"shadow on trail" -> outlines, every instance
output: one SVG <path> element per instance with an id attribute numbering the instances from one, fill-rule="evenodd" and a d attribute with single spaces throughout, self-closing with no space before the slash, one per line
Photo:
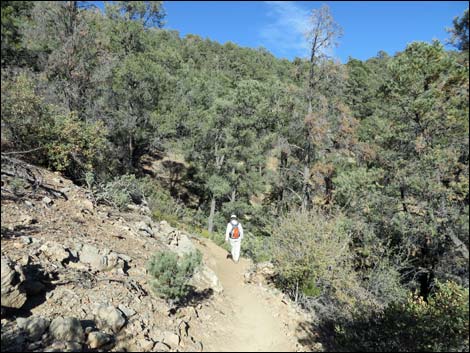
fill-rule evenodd
<path id="1" fill-rule="evenodd" d="M 201 303 L 209 299 L 213 296 L 214 292 L 212 288 L 207 288 L 201 291 L 197 290 L 194 286 L 190 286 L 190 289 L 188 295 L 182 299 L 176 304 L 175 311 L 180 308 L 186 307 L 189 306 L 196 306 Z"/>

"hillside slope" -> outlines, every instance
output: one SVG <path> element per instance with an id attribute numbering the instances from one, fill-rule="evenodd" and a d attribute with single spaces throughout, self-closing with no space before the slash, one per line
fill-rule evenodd
<path id="1" fill-rule="evenodd" d="M 279 295 L 264 287 L 244 284 L 244 274 L 251 267 L 248 259 L 235 266 L 226 257 L 226 252 L 207 240 L 183 233 L 164 222 L 156 223 L 149 216 L 150 211 L 146 205 L 129 205 L 129 212 L 120 212 L 110 207 L 94 204 L 88 191 L 55 173 L 29 165 L 19 164 L 16 170 L 28 168 L 36 183 L 24 183 L 2 171 L 1 245 L 2 265 L 2 351 L 92 350 L 117 351 L 284 351 L 302 350 L 295 336 L 297 312 Z M 181 253 L 195 250 L 194 242 L 204 255 L 204 264 L 192 280 L 193 292 L 185 307 L 172 307 L 151 293 L 146 272 L 146 264 L 154 252 L 164 249 Z"/>

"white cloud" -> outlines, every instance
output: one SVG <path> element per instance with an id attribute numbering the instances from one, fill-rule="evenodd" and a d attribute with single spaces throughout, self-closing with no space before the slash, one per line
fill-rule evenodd
<path id="1" fill-rule="evenodd" d="M 260 31 L 259 35 L 263 46 L 281 56 L 292 58 L 296 56 L 305 57 L 308 55 L 308 44 L 305 38 L 305 33 L 308 27 L 309 19 L 309 11 L 296 4 L 292 1 L 264 1 L 269 9 L 267 15 L 270 20 Z"/>

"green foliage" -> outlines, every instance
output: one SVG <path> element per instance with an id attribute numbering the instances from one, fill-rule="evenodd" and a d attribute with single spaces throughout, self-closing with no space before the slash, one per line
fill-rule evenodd
<path id="1" fill-rule="evenodd" d="M 2 121 L 6 131 L 2 134 L 15 150 L 37 150 L 30 156 L 38 162 L 44 164 L 55 170 L 62 171 L 68 176 L 76 180 L 80 179 L 86 172 L 94 171 L 101 165 L 107 148 L 106 129 L 101 122 L 89 123 L 79 120 L 74 113 L 66 114 L 59 113 L 57 107 L 45 104 L 41 98 L 36 95 L 33 82 L 24 73 L 11 80 L 2 83 L 2 97 L 5 92 L 2 102 Z"/>
<path id="2" fill-rule="evenodd" d="M 9 65 L 22 65 L 27 57 L 22 39 L 21 30 L 22 25 L 25 21 L 31 10 L 33 3 L 32 1 L 3 1 L 1 4 L 1 66 L 3 67 Z"/>
<path id="3" fill-rule="evenodd" d="M 152 257 L 147 266 L 147 270 L 151 277 L 150 285 L 155 294 L 166 299 L 178 301 L 185 298 L 188 294 L 190 289 L 188 283 L 195 271 L 201 263 L 202 259 L 202 254 L 198 251 L 193 253 L 187 254 L 180 258 L 175 253 L 166 251 L 160 251 Z"/>
<path id="4" fill-rule="evenodd" d="M 105 14 L 89 10 L 79 2 L 2 2 L 2 151 L 31 151 L 21 155 L 24 159 L 65 173 L 95 193 L 97 200 L 123 209 L 132 202 L 148 204 L 155 218 L 209 238 L 228 249 L 223 234 L 230 213 L 239 214 L 246 232 L 241 253 L 258 261 L 272 260 L 277 265 L 279 286 L 320 318 L 336 318 L 343 323 L 369 310 L 383 313 L 384 306 L 394 310 L 390 317 L 404 315 L 418 322 L 418 310 L 400 306 L 409 290 L 417 289 L 429 304 L 434 299 L 430 294 L 436 280 L 453 279 L 468 288 L 469 207 L 468 32 L 468 11 L 454 21 L 451 41 L 462 52 L 446 51 L 441 43 L 412 43 L 392 57 L 382 51 L 366 61 L 351 59 L 345 66 L 325 57 L 322 46 L 332 44 L 337 28 L 327 8 L 313 12 L 319 36 L 326 36 L 319 49 L 312 41 L 313 59 L 278 60 L 264 49 L 243 48 L 231 43 L 221 44 L 193 35 L 180 36 L 177 31 L 163 29 L 164 10 L 161 2 L 107 2 Z M 185 159 L 177 163 L 164 159 L 160 161 L 168 175 L 147 165 L 155 151 L 159 157 L 177 153 Z M 419 327 L 430 346 L 419 343 L 422 349 L 438 349 L 432 338 L 440 335 Z M 383 331 L 399 343 L 406 326 L 399 325 Z M 437 327 L 443 311 L 435 314 Z M 155 173 L 152 177 L 142 177 L 143 172 Z M 211 232 L 202 230 L 209 224 Z"/>
<path id="5" fill-rule="evenodd" d="M 469 20 L 470 22 L 469 15 L 469 9 L 467 8 L 461 17 L 455 17 L 453 21 L 453 28 L 448 29 L 448 31 L 451 35 L 449 42 L 453 45 L 460 50 L 465 51 L 469 51 Z"/>
<path id="6" fill-rule="evenodd" d="M 290 293 L 296 296 L 297 287 L 301 289 L 305 288 L 307 292 L 311 292 L 312 286 L 321 286 L 324 291 L 334 288 L 341 300 L 349 300 L 345 294 L 347 289 L 355 285 L 355 276 L 352 270 L 351 254 L 349 248 L 350 236 L 341 225 L 341 219 L 328 219 L 327 215 L 317 211 L 305 212 L 293 211 L 280 219 L 277 224 L 271 227 L 271 231 L 273 254 L 273 261 L 280 276 Z"/>
<path id="7" fill-rule="evenodd" d="M 102 202 L 110 204 L 122 210 L 126 209 L 127 205 L 134 203 L 141 203 L 145 196 L 142 190 L 139 180 L 133 175 L 125 175 L 117 177 L 106 183 L 95 185 L 95 198 L 97 202 Z"/>
<path id="8" fill-rule="evenodd" d="M 79 120 L 74 114 L 64 116 L 56 116 L 54 120 L 53 125 L 48 132 L 54 139 L 46 144 L 46 148 L 50 165 L 56 170 L 65 172 L 65 174 L 77 179 L 82 176 L 85 171 L 92 171 L 98 168 L 104 160 L 104 155 L 107 147 L 106 130 L 101 122 L 89 124 Z M 77 174 L 77 169 L 82 171 Z"/>
<path id="9" fill-rule="evenodd" d="M 241 251 L 241 255 L 252 259 L 254 262 L 259 263 L 273 260 L 272 259 L 272 238 L 268 236 L 260 235 L 256 235 L 250 232 L 244 232 L 244 238 L 242 244 Z"/>
<path id="10" fill-rule="evenodd" d="M 469 347 L 468 335 L 469 329 L 469 291 L 452 282 L 447 282 L 442 284 L 438 283 L 435 292 L 426 303 L 421 296 L 412 294 L 403 302 L 395 302 L 388 306 L 382 313 L 363 313 L 347 324 L 337 322 L 335 332 L 335 339 L 342 349 L 350 351 L 362 351 L 366 352 L 385 351 L 407 352 L 412 351 L 418 352 L 425 351 L 441 352 L 446 351 L 451 352 L 468 351 Z"/>

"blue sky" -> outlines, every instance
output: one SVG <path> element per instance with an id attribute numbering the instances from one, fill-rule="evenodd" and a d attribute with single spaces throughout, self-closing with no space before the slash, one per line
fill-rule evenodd
<path id="1" fill-rule="evenodd" d="M 449 37 L 444 28 L 451 27 L 454 16 L 460 16 L 468 6 L 467 1 L 334 1 L 170 1 L 165 1 L 164 5 L 167 15 L 165 28 L 179 31 L 181 35 L 194 34 L 222 43 L 230 41 L 242 46 L 253 47 L 264 47 L 277 57 L 291 59 L 297 56 L 305 58 L 308 54 L 308 47 L 303 36 L 310 11 L 324 4 L 328 4 L 336 22 L 343 28 L 344 34 L 332 54 L 342 62 L 346 62 L 349 56 L 363 60 L 375 56 L 379 50 L 383 50 L 392 55 L 397 51 L 402 51 L 411 41 L 429 41 L 436 39 L 443 41 Z"/>

